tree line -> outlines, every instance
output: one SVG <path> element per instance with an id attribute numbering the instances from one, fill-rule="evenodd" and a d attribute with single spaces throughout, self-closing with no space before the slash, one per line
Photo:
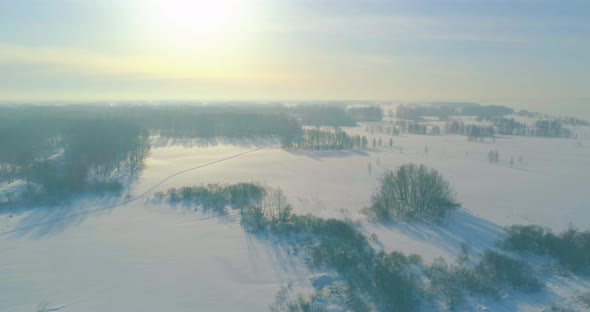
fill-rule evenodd
<path id="1" fill-rule="evenodd" d="M 525 123 L 516 121 L 512 118 L 494 118 L 489 120 L 491 120 L 496 128 L 498 133 L 504 135 L 530 136 L 545 137 L 550 137 L 573 138 L 575 134 L 568 128 L 564 127 L 564 122 L 560 119 L 547 119 L 537 120 L 532 126 Z"/>
<path id="2" fill-rule="evenodd" d="M 369 142 L 365 136 L 355 135 L 352 136 L 347 134 L 339 128 L 335 127 L 331 129 L 323 129 L 319 127 L 308 129 L 304 129 L 300 136 L 291 141 L 290 145 L 283 147 L 288 148 L 306 150 L 339 150 L 362 149 L 367 149 Z"/>
<path id="3" fill-rule="evenodd" d="M 453 134 L 464 135 L 468 136 L 468 141 L 481 141 L 486 138 L 494 138 L 496 134 L 496 129 L 492 126 L 470 124 L 466 124 L 461 121 L 453 120 L 451 121 L 447 121 L 445 125 L 445 132 L 448 134 Z"/>
<path id="4" fill-rule="evenodd" d="M 435 126 L 429 125 L 419 122 L 407 120 L 399 120 L 394 123 L 400 130 L 401 133 L 415 134 L 422 135 L 440 135 L 441 131 L 440 126 Z"/>
<path id="5" fill-rule="evenodd" d="M 442 120 L 446 120 L 452 116 L 476 116 L 486 118 L 490 118 L 508 115 L 514 113 L 513 109 L 505 106 L 491 105 L 486 106 L 473 103 L 446 103 L 433 103 L 429 105 L 398 105 L 396 109 L 396 115 L 398 119 L 418 120 L 425 116 L 430 116 L 437 117 Z"/>
<path id="6" fill-rule="evenodd" d="M 558 120 L 537 120 L 532 126 L 522 122 L 519 122 L 512 118 L 495 118 L 490 120 L 493 125 L 485 125 L 471 124 L 456 120 L 447 121 L 445 125 L 445 133 L 450 134 L 467 135 L 470 141 L 475 141 L 482 140 L 486 138 L 494 138 L 497 134 L 502 135 L 528 136 L 545 137 L 550 137 L 573 138 L 574 134 L 571 130 L 567 128 Z"/>

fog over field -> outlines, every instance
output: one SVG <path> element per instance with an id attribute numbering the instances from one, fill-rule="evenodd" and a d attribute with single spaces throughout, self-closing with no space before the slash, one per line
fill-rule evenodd
<path id="1" fill-rule="evenodd" d="M 0 0 L 0 312 L 56 312 L 269 311 L 273 312 L 590 311 L 590 0 L 493 0 Z"/>
<path id="2" fill-rule="evenodd" d="M 52 310 L 123 311 L 200 310 L 284 311 L 451 310 L 538 311 L 554 308 L 586 310 L 589 287 L 590 246 L 587 174 L 590 170 L 590 125 L 582 119 L 514 111 L 509 107 L 447 102 L 416 105 L 312 103 L 293 105 L 246 104 L 128 105 L 3 106 L 1 140 L 0 230 L 2 311 Z"/>

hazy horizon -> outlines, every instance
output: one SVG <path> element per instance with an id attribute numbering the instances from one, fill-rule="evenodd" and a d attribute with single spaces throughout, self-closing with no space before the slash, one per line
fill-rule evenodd
<path id="1" fill-rule="evenodd" d="M 430 100 L 380 100 L 358 99 L 269 99 L 262 100 L 258 99 L 194 99 L 189 98 L 185 99 L 90 99 L 68 100 L 25 100 L 21 99 L 9 100 L 0 99 L 0 105 L 9 105 L 13 104 L 18 105 L 72 105 L 95 104 L 103 103 L 108 104 L 173 104 L 177 103 L 182 104 L 204 104 L 233 103 L 238 104 L 242 103 L 269 104 L 290 104 L 294 103 L 305 104 L 316 104 L 340 102 L 350 104 L 380 104 L 388 103 L 397 105 L 401 104 L 406 105 L 420 105 L 438 102 L 475 103 L 482 105 L 493 105 L 508 106 L 516 111 L 525 110 L 532 112 L 567 117 L 574 117 L 586 119 L 590 119 L 590 110 L 584 102 L 579 102 L 573 105 L 549 105 L 548 107 L 532 105 L 528 105 L 523 103 L 499 102 L 438 100 L 434 99 Z"/>
<path id="2" fill-rule="evenodd" d="M 429 1 L 299 1 L 241 0 L 207 1 L 203 0 L 131 1 L 24 0 L 0 2 L 0 101 L 37 101 L 204 100 L 295 101 L 304 100 L 437 101 L 468 101 L 564 115 L 590 117 L 590 92 L 586 86 L 590 78 L 590 40 L 589 3 L 584 1 L 494 1 L 484 2 L 461 0 Z"/>

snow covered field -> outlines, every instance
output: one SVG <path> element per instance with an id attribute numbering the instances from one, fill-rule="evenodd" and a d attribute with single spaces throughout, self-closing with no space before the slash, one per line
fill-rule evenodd
<path id="1" fill-rule="evenodd" d="M 278 143 L 266 140 L 216 145 L 181 142 L 179 146 L 156 142 L 142 174 L 124 198 L 81 198 L 64 207 L 20 209 L 0 212 L 0 311 L 33 311 L 40 303 L 47 302 L 47 308 L 68 311 L 266 311 L 280 286 L 290 280 L 298 290 L 310 289 L 310 277 L 319 272 L 309 272 L 297 257 L 289 257 L 277 246 L 245 234 L 236 216 L 221 216 L 203 214 L 151 200 L 150 192 L 176 187 L 213 183 L 258 182 L 283 189 L 297 214 L 309 213 L 326 218 L 352 219 L 368 235 L 375 233 L 378 239 L 374 244 L 385 249 L 419 254 L 428 262 L 439 256 L 453 258 L 459 253 L 461 242 L 468 241 L 476 252 L 492 246 L 507 224 L 537 224 L 561 231 L 571 224 L 581 229 L 590 229 L 590 207 L 588 175 L 590 171 L 590 141 L 521 137 L 498 137 L 494 143 L 472 143 L 463 136 L 427 136 L 406 135 L 393 137 L 395 145 L 362 151 L 322 152 L 287 151 L 280 149 Z M 369 222 L 361 210 L 368 205 L 382 171 L 411 162 L 426 165 L 436 169 L 451 182 L 463 207 L 439 225 L 399 223 L 380 225 Z M 507 295 L 500 303 L 488 299 L 472 304 L 486 306 L 492 310 L 524 310 L 539 311 L 556 301 L 567 300 L 576 293 L 590 290 L 589 280 L 550 275 L 545 291 L 532 295 Z M 499 150 L 500 164 L 490 164 L 486 156 L 490 150 Z M 344 129 L 350 133 L 371 136 L 361 127 Z M 168 178 L 177 172 L 207 164 L 211 164 Z M 382 134 L 384 145 L 389 142 L 389 136 Z M 149 191 L 145 196 L 132 200 Z"/>

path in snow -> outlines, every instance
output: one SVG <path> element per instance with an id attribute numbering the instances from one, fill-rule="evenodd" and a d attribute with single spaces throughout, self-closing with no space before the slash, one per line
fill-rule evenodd
<path id="1" fill-rule="evenodd" d="M 142 193 L 125 201 L 112 205 L 91 210 L 69 215 L 38 223 L 0 233 L 0 237 L 9 234 L 32 229 L 32 228 L 57 222 L 70 218 L 72 218 L 100 211 L 119 207 L 136 201 L 144 197 L 153 191 L 158 187 L 167 181 L 181 174 L 226 161 L 251 153 L 261 150 L 268 146 L 264 146 L 244 152 L 228 157 L 190 168 L 179 171 L 166 177 Z M 214 218 L 221 215 L 216 215 L 193 221 L 194 222 Z"/>

